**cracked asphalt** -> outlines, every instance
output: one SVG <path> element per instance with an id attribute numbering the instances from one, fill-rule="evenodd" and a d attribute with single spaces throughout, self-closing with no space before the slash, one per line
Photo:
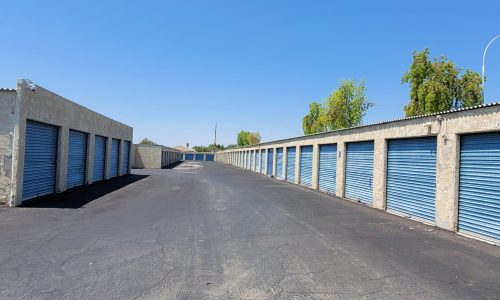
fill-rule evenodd
<path id="1" fill-rule="evenodd" d="M 500 252 L 498 247 L 415 222 L 355 203 L 217 163 L 205 162 L 188 162 L 171 169 L 155 170 L 135 170 L 132 175 L 54 196 L 26 207 L 0 209 L 0 298 L 5 299 L 336 299 L 500 299 Z"/>

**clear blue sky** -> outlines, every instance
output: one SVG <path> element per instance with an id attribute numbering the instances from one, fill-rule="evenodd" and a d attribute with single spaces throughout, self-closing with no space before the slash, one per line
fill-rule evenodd
<path id="1" fill-rule="evenodd" d="M 302 135 L 301 120 L 311 102 L 324 100 L 342 79 L 365 79 L 368 97 L 377 104 L 366 115 L 365 124 L 402 117 L 402 107 L 407 102 L 409 87 L 401 84 L 401 77 L 411 62 L 412 51 L 429 47 L 432 56 L 446 55 L 458 65 L 480 72 L 483 49 L 487 42 L 500 31 L 500 1 L 346 1 L 135 1 L 128 3 L 117 1 L 2 1 L 0 23 L 0 87 L 15 87 L 16 78 L 26 78 L 83 105 L 134 127 L 134 141 L 148 137 L 161 144 L 173 146 L 189 142 L 192 146 L 213 142 L 213 126 L 218 123 L 218 143 L 235 143 L 237 130 L 260 131 L 264 141 L 277 139 Z M 486 102 L 500 101 L 500 40 L 488 50 Z"/>

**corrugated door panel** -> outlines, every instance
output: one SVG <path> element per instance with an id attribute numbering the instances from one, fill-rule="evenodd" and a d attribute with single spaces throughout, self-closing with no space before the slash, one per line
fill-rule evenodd
<path id="1" fill-rule="evenodd" d="M 253 149 L 250 153 L 250 170 L 253 171 L 255 166 L 255 161 L 254 163 L 255 155 L 254 157 L 254 153 Z"/>
<path id="2" fill-rule="evenodd" d="M 245 169 L 247 170 L 249 169 L 250 161 L 249 163 L 250 157 L 250 155 L 248 151 L 246 151 L 245 154 Z"/>
<path id="3" fill-rule="evenodd" d="M 88 134 L 83 132 L 73 130 L 69 130 L 68 160 L 67 179 L 66 187 L 69 188 L 80 186 L 85 184 L 86 165 L 87 147 L 87 140 Z"/>
<path id="4" fill-rule="evenodd" d="M 105 172 L 106 147 L 106 141 L 107 141 L 106 137 L 96 135 L 95 138 L 94 150 L 93 173 L 93 181 L 99 181 L 104 180 Z"/>
<path id="5" fill-rule="evenodd" d="M 119 149 L 120 141 L 117 139 L 112 139 L 111 152 L 110 171 L 109 170 L 110 176 L 110 177 L 114 177 L 118 176 L 119 160 Z"/>
<path id="6" fill-rule="evenodd" d="M 301 185 L 311 186 L 312 184 L 312 173 L 313 151 L 313 146 L 302 146 L 301 148 L 300 161 L 300 181 L 299 181 Z"/>
<path id="7" fill-rule="evenodd" d="M 185 154 L 185 160 L 193 160 L 193 156 L 195 155 L 191 154 Z"/>
<path id="8" fill-rule="evenodd" d="M 465 135 L 461 137 L 459 202 L 458 217 L 458 229 L 462 232 L 474 234 L 498 243 L 500 242 L 500 133 L 487 133 L 489 134 Z"/>
<path id="9" fill-rule="evenodd" d="M 357 142 L 355 143 L 348 143 L 346 151 L 346 167 L 345 192 L 345 196 L 350 199 L 357 200 L 363 203 L 372 204 L 373 194 L 372 188 L 373 182 L 373 158 L 374 150 L 373 142 Z"/>
<path id="10" fill-rule="evenodd" d="M 329 144 L 327 145 L 320 145 L 319 150 L 320 151 L 319 156 L 318 184 L 318 189 L 330 193 L 335 194 L 336 190 L 336 177 L 337 155 L 337 144 Z"/>
<path id="11" fill-rule="evenodd" d="M 387 166 L 387 209 L 402 213 L 406 215 L 432 221 L 435 221 L 435 200 L 436 178 L 436 137 L 423 138 L 392 140 L 388 141 Z"/>
<path id="12" fill-rule="evenodd" d="M 287 157 L 286 176 L 286 180 L 293 183 L 295 182 L 295 169 L 296 151 L 296 147 L 288 147 L 287 150 Z"/>
<path id="13" fill-rule="evenodd" d="M 209 161 L 214 161 L 214 155 L 212 154 L 207 154 L 206 156 L 206 160 Z"/>
<path id="14" fill-rule="evenodd" d="M 23 193 L 22 197 L 23 201 L 55 192 L 57 157 L 58 131 L 58 127 L 32 121 L 26 121 L 26 132 L 24 158 Z"/>
<path id="15" fill-rule="evenodd" d="M 261 158 L 260 160 L 261 166 L 260 173 L 264 174 L 265 170 L 266 162 L 266 153 L 264 149 L 261 150 L 261 156 L 260 154 Z"/>
<path id="16" fill-rule="evenodd" d="M 254 164 L 255 162 L 254 168 L 254 172 L 258 172 L 259 170 L 259 157 L 257 149 L 254 153 Z"/>
<path id="17" fill-rule="evenodd" d="M 277 170 L 276 171 L 276 175 L 278 179 L 283 179 L 283 148 L 277 148 L 276 153 L 277 158 L 276 165 Z"/>
<path id="18" fill-rule="evenodd" d="M 251 151 L 247 151 L 247 170 L 251 170 L 251 160 L 252 156 L 251 155 Z"/>
<path id="19" fill-rule="evenodd" d="M 202 161 L 204 158 L 204 154 L 195 154 L 195 160 L 200 161 Z"/>
<path id="20" fill-rule="evenodd" d="M 267 157 L 267 175 L 272 177 L 273 175 L 273 161 L 274 149 L 268 149 L 267 152 L 268 152 Z"/>
<path id="21" fill-rule="evenodd" d="M 122 175 L 124 175 L 128 174 L 129 165 L 130 149 L 130 142 L 128 141 L 124 141 L 123 146 L 122 168 Z M 167 154 L 166 156 L 168 157 Z"/>

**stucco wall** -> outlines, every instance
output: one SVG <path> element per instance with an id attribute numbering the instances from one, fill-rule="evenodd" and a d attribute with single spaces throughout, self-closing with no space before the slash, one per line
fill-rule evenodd
<path id="1" fill-rule="evenodd" d="M 0 93 L 0 205 L 8 204 L 12 189 L 12 184 L 16 182 L 12 175 L 12 163 L 14 147 L 14 140 L 17 130 L 18 130 L 19 110 L 17 99 L 17 95 L 15 90 L 1 90 Z"/>
<path id="2" fill-rule="evenodd" d="M 337 144 L 337 160 L 336 195 L 344 198 L 345 174 L 345 153 L 346 143 L 360 141 L 374 141 L 373 198 L 373 208 L 386 210 L 386 179 L 387 141 L 393 139 L 433 136 L 437 137 L 435 219 L 434 224 L 442 228 L 453 230 L 457 230 L 458 206 L 458 174 L 460 147 L 460 136 L 464 134 L 486 132 L 500 131 L 500 106 L 495 105 L 485 107 L 442 114 L 360 127 L 266 143 L 264 143 L 257 147 L 249 147 L 234 149 L 218 153 L 217 161 L 236 165 L 242 162 L 233 154 L 243 151 L 253 150 L 260 151 L 269 148 L 284 148 L 282 173 L 286 175 L 286 147 L 296 146 L 296 175 L 295 182 L 299 184 L 299 170 L 300 146 L 313 145 L 313 181 L 311 189 L 318 189 L 318 169 L 319 145 L 333 143 Z M 276 149 L 273 156 L 276 163 Z M 267 163 L 262 169 L 267 169 Z"/>
<path id="3" fill-rule="evenodd" d="M 19 205 L 22 200 L 24 157 L 26 121 L 30 120 L 42 122 L 59 127 L 58 161 L 56 179 L 56 192 L 66 191 L 67 164 L 69 135 L 69 129 L 82 131 L 89 134 L 88 143 L 86 175 L 86 184 L 92 183 L 93 165 L 93 157 L 95 134 L 108 137 L 106 160 L 108 165 L 111 155 L 111 138 L 120 139 L 121 150 L 125 141 L 132 141 L 133 133 L 132 127 L 128 126 L 97 113 L 39 86 L 33 92 L 25 80 L 18 80 L 17 85 L 17 100 L 20 107 L 17 137 L 14 148 L 17 148 L 13 156 L 13 176 L 17 181 L 12 186 L 12 195 L 8 205 Z M 109 169 L 107 164 L 104 178 L 109 179 Z M 123 152 L 120 150 L 119 163 L 121 167 Z M 123 175 L 120 166 L 119 175 Z"/>
<path id="4" fill-rule="evenodd" d="M 148 168 L 162 168 L 161 163 L 162 147 L 160 146 L 138 145 L 134 145 L 135 151 L 135 157 L 134 159 L 133 168 L 139 169 Z"/>

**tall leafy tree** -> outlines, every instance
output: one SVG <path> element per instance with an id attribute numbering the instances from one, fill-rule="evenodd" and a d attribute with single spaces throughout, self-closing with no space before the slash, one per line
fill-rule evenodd
<path id="1" fill-rule="evenodd" d="M 157 143 L 147 138 L 144 138 L 140 143 L 140 144 L 149 145 L 157 145 Z"/>
<path id="2" fill-rule="evenodd" d="M 443 56 L 436 58 L 432 61 L 429 58 L 429 51 L 427 48 L 419 52 L 414 52 L 412 63 L 409 70 L 405 72 L 402 79 L 402 83 L 407 83 L 410 87 L 410 102 L 403 108 L 407 117 L 443 111 L 455 108 L 465 107 L 482 104 L 483 100 L 481 82 L 481 78 L 478 73 L 468 70 L 460 77 L 462 70 L 451 61 Z"/>
<path id="3" fill-rule="evenodd" d="M 366 88 L 363 80 L 358 84 L 353 80 L 340 81 L 339 87 L 331 93 L 324 103 L 312 102 L 309 107 L 309 113 L 303 118 L 302 125 L 304 134 L 310 134 L 362 125 L 365 114 L 368 109 L 374 105 L 374 104 L 366 99 Z"/>
<path id="4" fill-rule="evenodd" d="M 256 132 L 242 131 L 238 131 L 237 140 L 237 144 L 240 146 L 252 145 L 260 143 L 261 139 L 260 133 Z"/>

